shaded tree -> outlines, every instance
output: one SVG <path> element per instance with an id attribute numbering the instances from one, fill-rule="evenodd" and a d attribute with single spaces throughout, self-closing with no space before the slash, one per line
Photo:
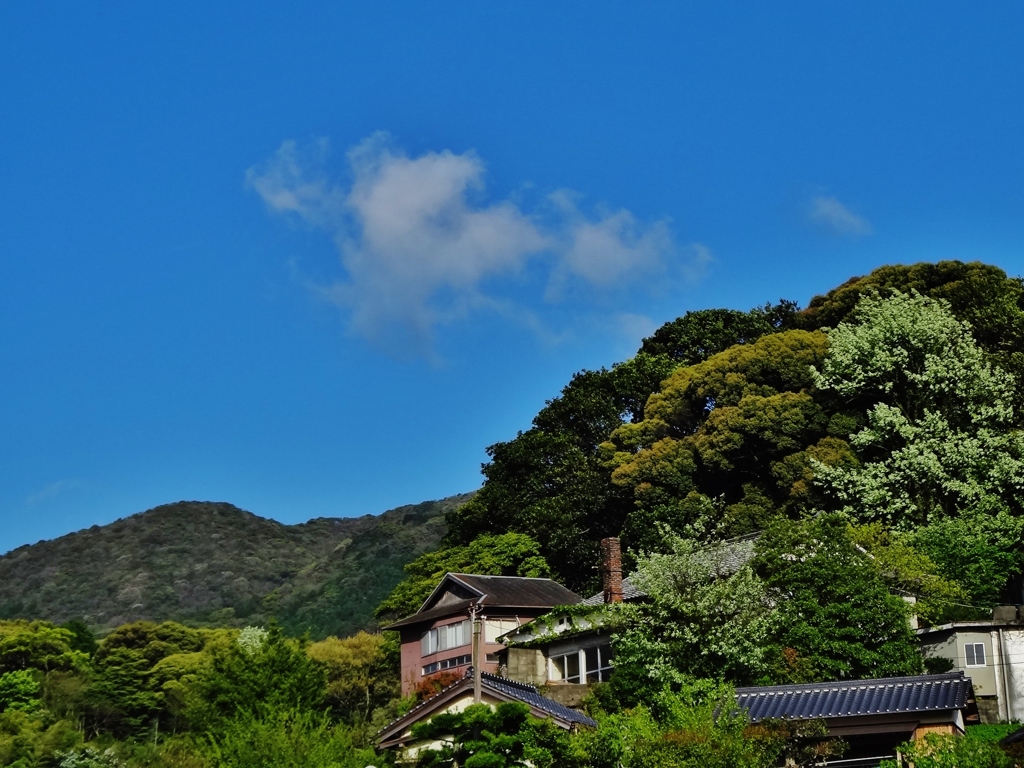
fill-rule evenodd
<path id="1" fill-rule="evenodd" d="M 811 519 L 796 522 L 777 518 L 758 539 L 753 567 L 766 586 L 768 597 L 777 607 L 779 629 L 770 642 L 775 659 L 775 670 L 771 675 L 775 682 L 872 678 L 920 673 L 922 663 L 907 618 L 908 609 L 902 599 L 892 594 L 867 555 L 859 549 L 850 538 L 847 518 L 840 514 L 823 514 Z"/>
<path id="2" fill-rule="evenodd" d="M 667 324 L 646 340 L 636 357 L 607 369 L 577 373 L 559 396 L 549 401 L 533 420 L 533 427 L 512 440 L 489 447 L 490 461 L 482 467 L 486 482 L 471 503 L 448 515 L 448 544 L 465 544 L 481 534 L 517 531 L 530 534 L 542 543 L 542 552 L 560 581 L 582 593 L 598 588 L 598 543 L 602 537 L 618 535 L 633 506 L 632 496 L 611 480 L 610 469 L 603 460 L 600 446 L 619 425 L 641 421 L 646 401 L 677 366 L 695 364 L 733 345 L 747 343 L 787 327 L 794 316 L 796 305 L 782 300 L 778 305 L 742 312 L 731 310 L 699 310 Z"/>

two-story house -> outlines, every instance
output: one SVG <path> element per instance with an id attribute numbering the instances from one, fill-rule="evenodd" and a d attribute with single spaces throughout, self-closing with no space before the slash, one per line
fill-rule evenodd
<path id="1" fill-rule="evenodd" d="M 581 597 L 551 579 L 449 573 L 442 580 L 416 613 L 384 628 L 399 631 L 401 639 L 402 695 L 408 695 L 422 680 L 446 671 L 462 674 L 473 662 L 473 616 L 481 621 L 480 669 L 492 674 L 498 670 L 498 653 L 506 647 L 498 638 L 558 606 L 575 604 L 581 602 Z"/>

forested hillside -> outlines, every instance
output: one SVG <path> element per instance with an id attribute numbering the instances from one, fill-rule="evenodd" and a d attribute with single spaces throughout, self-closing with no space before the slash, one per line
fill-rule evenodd
<path id="1" fill-rule="evenodd" d="M 581 372 L 535 416 L 532 428 L 490 448 L 483 487 L 470 503 L 448 515 L 448 546 L 465 546 L 483 534 L 523 533 L 534 538 L 556 577 L 578 592 L 598 588 L 598 540 L 621 533 L 630 554 L 658 547 L 661 524 L 708 542 L 757 530 L 777 514 L 796 519 L 814 510 L 854 510 L 866 520 L 906 527 L 929 524 L 915 535 L 938 556 L 939 543 L 955 528 L 972 542 L 977 540 L 957 512 L 1004 512 L 984 519 L 984 527 L 1000 526 L 1007 537 L 1021 511 L 1021 478 L 1016 460 L 1023 394 L 1016 383 L 1024 372 L 1024 289 L 1020 280 L 984 263 L 946 262 L 884 267 L 813 298 L 806 310 L 787 300 L 746 312 L 720 309 L 689 312 L 646 339 L 635 357 L 605 369 Z M 972 454 L 973 466 L 955 469 L 961 459 L 947 455 L 938 470 L 911 456 L 957 439 L 992 438 Z M 970 587 L 976 598 L 990 605 L 1001 588 L 990 583 Z M 905 495 L 896 499 L 894 487 L 907 480 Z M 898 408 L 904 422 L 892 422 Z"/>
<path id="2" fill-rule="evenodd" d="M 908 618 L 927 624 L 983 616 L 999 601 L 1023 602 L 1024 530 L 1024 282 L 981 263 L 944 262 L 882 268 L 814 298 L 805 310 L 787 299 L 745 312 L 722 309 L 692 311 L 657 330 L 631 359 L 597 371 L 581 371 L 537 414 L 530 429 L 491 447 L 478 493 L 395 510 L 380 516 L 283 526 L 223 504 L 178 503 L 0 557 L 2 614 L 59 621 L 79 617 L 111 632 L 98 642 L 81 622 L 0 621 L 0 766 L 308 766 L 359 768 L 392 760 L 372 752 L 374 732 L 432 690 L 430 680 L 406 700 L 398 700 L 398 639 L 391 633 L 330 637 L 315 643 L 287 635 L 349 635 L 376 614 L 381 622 L 413 612 L 446 571 L 553 577 L 580 592 L 597 591 L 599 539 L 620 535 L 631 580 L 646 596 L 640 601 L 559 609 L 559 616 L 584 611 L 610 635 L 615 671 L 585 702 L 598 727 L 570 734 L 528 718 L 526 710 L 474 708 L 436 720 L 454 738 L 449 748 L 421 753 L 419 766 L 524 764 L 550 768 L 815 765 L 842 754 L 844 745 L 813 723 L 748 726 L 730 698 L 733 686 L 900 676 L 949 669 L 950 659 L 923 657 Z M 901 747 L 920 765 L 1001 768 L 1012 762 L 996 745 L 972 734 L 1004 734 L 972 725 L 969 736 Z M 220 629 L 124 621 L 171 617 Z M 738 536 L 747 555 L 735 557 Z"/>
<path id="3" fill-rule="evenodd" d="M 445 532 L 444 515 L 469 498 L 458 495 L 444 500 L 400 507 L 378 516 L 351 518 L 319 518 L 300 525 L 284 525 L 223 503 L 186 502 L 164 505 L 114 522 L 14 550 L 0 558 L 0 618 L 32 618 L 62 622 L 80 618 L 100 633 L 131 621 L 182 621 L 201 626 L 246 626 L 276 618 L 287 631 L 298 636 L 307 631 L 314 637 L 351 634 L 371 624 L 374 607 L 403 576 L 402 567 L 413 557 L 436 546 Z"/>

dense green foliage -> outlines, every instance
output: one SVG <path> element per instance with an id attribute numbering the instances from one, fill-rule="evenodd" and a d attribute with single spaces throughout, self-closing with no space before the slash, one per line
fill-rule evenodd
<path id="1" fill-rule="evenodd" d="M 994 742 L 979 738 L 972 733 L 976 729 L 969 729 L 966 737 L 944 736 L 930 733 L 921 741 L 904 743 L 899 750 L 905 762 L 915 768 L 1010 768 L 1018 763 Z M 881 768 L 902 768 L 893 761 L 886 760 L 881 763 Z"/>
<path id="2" fill-rule="evenodd" d="M 702 679 L 722 679 L 741 685 L 855 679 L 921 673 L 921 660 L 908 623 L 906 603 L 891 593 L 874 560 L 856 545 L 844 516 L 833 514 L 796 522 L 776 518 L 750 548 L 753 557 L 730 572 L 726 566 L 736 546 L 701 547 L 694 540 L 671 535 L 667 552 L 642 555 L 632 579 L 650 596 L 649 601 L 616 607 L 609 618 L 615 630 L 616 671 L 612 684 L 622 702 L 641 703 L 666 687 L 680 689 Z"/>
<path id="3" fill-rule="evenodd" d="M 736 344 L 749 342 L 784 328 L 793 319 L 795 307 L 790 301 L 744 313 L 733 310 L 703 310 L 689 313 L 658 330 L 633 358 L 608 369 L 581 372 L 533 419 L 533 427 L 512 440 L 489 447 L 490 462 L 484 466 L 485 485 L 470 503 L 448 515 L 450 545 L 467 545 L 479 535 L 518 532 L 535 537 L 558 580 L 579 593 L 597 588 L 598 576 L 595 566 L 600 538 L 618 534 L 630 513 L 631 500 L 612 479 L 599 447 L 618 426 L 642 419 L 648 397 L 659 390 L 662 381 L 676 368 L 697 363 Z"/>
<path id="4" fill-rule="evenodd" d="M 413 726 L 413 734 L 419 738 L 447 742 L 439 749 L 424 751 L 417 763 L 418 768 L 557 768 L 567 765 L 568 741 L 550 721 L 542 721 L 530 716 L 528 706 L 518 702 L 507 702 L 494 707 L 484 704 L 472 705 L 462 712 L 439 714 L 429 721 Z"/>
<path id="5" fill-rule="evenodd" d="M 372 626 L 374 608 L 403 577 L 403 566 L 422 552 L 435 548 L 446 530 L 442 515 L 469 499 L 468 495 L 394 509 L 379 516 L 321 519 L 290 526 L 250 514 L 228 504 L 185 502 L 163 506 L 116 522 L 14 550 L 0 558 L 0 618 L 43 618 L 57 623 L 84 619 L 94 631 L 103 632 L 133 621 L 180 621 L 196 626 L 242 626 L 276 619 L 288 632 L 316 637 L 350 634 Z"/>
<path id="6" fill-rule="evenodd" d="M 0 635 L 8 649 L 18 647 L 17 668 L 0 674 L 0 765 L 22 768 L 122 768 L 187 768 L 316 766 L 358 768 L 380 761 L 371 744 L 374 731 L 397 714 L 398 674 L 394 652 L 380 636 L 363 633 L 344 639 L 333 637 L 315 644 L 285 636 L 279 628 L 194 629 L 173 623 L 136 622 L 119 628 L 102 639 L 91 657 L 70 647 L 84 638 L 45 622 L 0 622 Z"/>

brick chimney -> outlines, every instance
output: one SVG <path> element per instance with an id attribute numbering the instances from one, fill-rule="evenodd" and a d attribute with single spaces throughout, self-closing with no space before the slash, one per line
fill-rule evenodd
<path id="1" fill-rule="evenodd" d="M 621 550 L 619 538 L 606 538 L 601 540 L 602 568 L 604 603 L 617 603 L 623 601 Z"/>

